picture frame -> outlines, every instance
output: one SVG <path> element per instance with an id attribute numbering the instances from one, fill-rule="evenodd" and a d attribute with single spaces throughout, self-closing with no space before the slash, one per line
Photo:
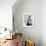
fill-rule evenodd
<path id="1" fill-rule="evenodd" d="M 23 26 L 26 27 L 34 27 L 34 13 L 30 12 L 32 13 L 23 13 Z"/>

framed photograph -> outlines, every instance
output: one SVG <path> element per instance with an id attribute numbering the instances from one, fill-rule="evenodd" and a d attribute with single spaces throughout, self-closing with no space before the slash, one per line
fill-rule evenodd
<path id="1" fill-rule="evenodd" d="M 23 26 L 26 27 L 34 27 L 34 14 L 32 13 L 24 13 L 23 16 Z"/>

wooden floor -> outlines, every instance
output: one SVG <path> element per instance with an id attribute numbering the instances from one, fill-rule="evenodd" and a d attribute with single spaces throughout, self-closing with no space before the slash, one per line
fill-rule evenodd
<path id="1" fill-rule="evenodd" d="M 15 39 L 11 40 L 6 40 L 6 42 L 2 43 L 0 46 L 16 46 L 15 41 Z"/>

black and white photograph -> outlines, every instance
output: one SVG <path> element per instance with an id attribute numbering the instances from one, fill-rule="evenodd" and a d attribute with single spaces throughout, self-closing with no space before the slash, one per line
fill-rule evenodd
<path id="1" fill-rule="evenodd" d="M 24 27 L 33 27 L 34 25 L 34 15 L 31 13 L 24 13 L 23 16 L 23 23 Z"/>

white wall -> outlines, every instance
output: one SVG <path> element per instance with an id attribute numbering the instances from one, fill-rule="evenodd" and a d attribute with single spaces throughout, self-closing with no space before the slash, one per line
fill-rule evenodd
<path id="1" fill-rule="evenodd" d="M 46 46 L 46 0 L 42 0 L 41 3 L 41 34 L 42 46 Z"/>
<path id="2" fill-rule="evenodd" d="M 23 36 L 25 38 L 31 39 L 35 41 L 36 46 L 41 46 L 41 35 L 40 32 L 41 32 L 41 16 L 40 13 L 41 13 L 41 10 L 40 10 L 41 9 L 41 1 L 40 0 L 23 0 L 23 2 L 20 5 L 17 6 L 17 8 L 16 7 L 13 9 L 14 10 L 14 16 L 16 17 L 14 19 L 15 19 L 15 27 L 18 30 L 18 32 L 22 32 L 23 33 Z M 36 24 L 34 25 L 35 27 L 33 27 L 31 28 L 30 26 L 28 29 L 27 27 L 23 27 L 23 13 L 25 13 L 25 12 L 33 12 L 34 13 L 35 19 L 34 20 L 36 21 L 34 23 Z M 16 5 L 13 5 L 16 6 Z M 16 9 L 15 8 L 16 8 Z"/>
<path id="3" fill-rule="evenodd" d="M 14 11 L 15 19 L 15 29 L 19 30 L 18 31 L 18 32 L 22 32 L 23 33 L 25 38 L 27 37 L 29 39 L 33 39 L 35 42 L 36 46 L 46 46 L 46 0 L 23 0 L 22 3 L 21 2 L 19 6 L 18 4 L 17 8 L 15 4 L 13 10 Z M 23 25 L 23 13 L 25 12 L 34 12 L 35 14 L 35 27 L 33 28 L 24 28 Z"/>
<path id="4" fill-rule="evenodd" d="M 0 0 L 0 27 L 6 27 L 10 29 L 12 28 L 12 7 L 16 1 L 17 0 Z"/>

